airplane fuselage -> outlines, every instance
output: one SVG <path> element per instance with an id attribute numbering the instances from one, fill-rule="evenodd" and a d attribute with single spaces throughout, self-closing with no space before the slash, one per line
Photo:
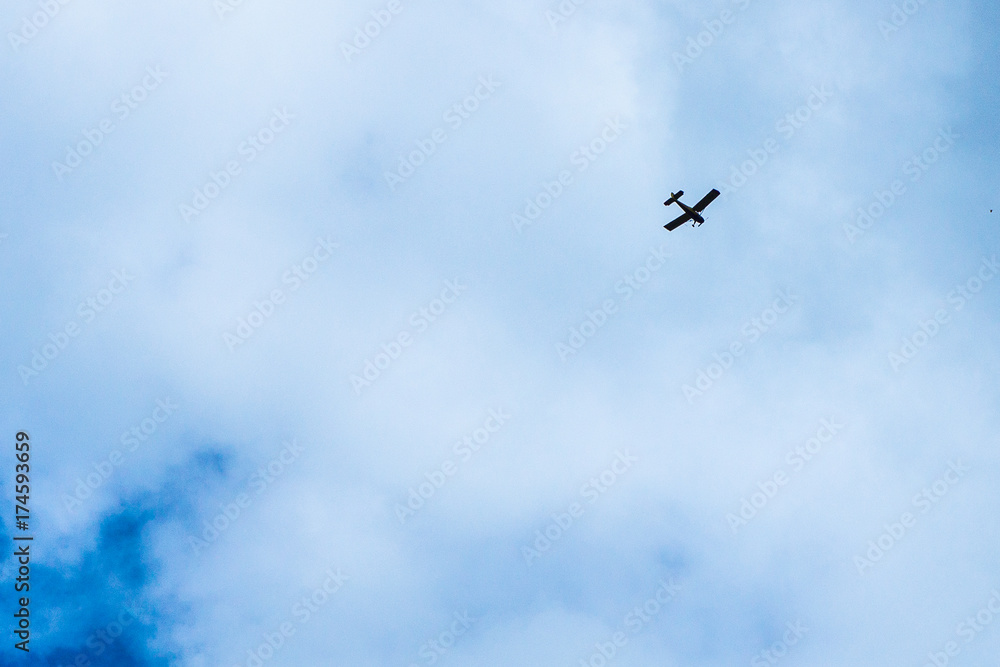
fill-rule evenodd
<path id="1" fill-rule="evenodd" d="M 680 201 L 680 197 L 684 195 L 684 191 L 680 190 L 675 193 L 671 193 L 671 197 L 664 203 L 665 207 L 675 203 L 681 208 L 684 213 L 663 227 L 672 232 L 685 222 L 691 221 L 693 226 L 698 226 L 704 223 L 705 219 L 700 213 L 717 198 L 721 194 L 718 190 L 713 188 L 708 194 L 692 207 L 687 205 Z"/>
<path id="2" fill-rule="evenodd" d="M 676 193 L 671 193 L 671 203 L 676 203 L 686 214 L 690 215 L 695 223 L 699 224 L 703 224 L 705 220 L 701 214 L 695 211 L 690 207 L 680 201 L 679 197 L 683 195 L 683 191 Z"/>

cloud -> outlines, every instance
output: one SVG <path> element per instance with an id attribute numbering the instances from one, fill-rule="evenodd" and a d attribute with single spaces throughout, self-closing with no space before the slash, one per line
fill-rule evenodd
<path id="1" fill-rule="evenodd" d="M 878 30 L 893 5 L 758 3 L 515 3 L 497 7 L 471 5 L 267 3 L 247 0 L 220 14 L 211 2 L 157 8 L 67 3 L 26 43 L 3 54 L 2 233 L 6 430 L 32 433 L 38 601 L 32 602 L 39 660 L 68 665 L 81 653 L 95 664 L 432 664 L 594 664 L 611 641 L 620 664 L 734 665 L 783 648 L 799 664 L 917 662 L 952 638 L 955 625 L 991 598 L 996 533 L 980 520 L 996 511 L 996 282 L 984 281 L 959 309 L 952 298 L 996 252 L 987 211 L 995 187 L 981 177 L 995 156 L 988 74 L 995 69 L 996 37 L 979 29 L 995 11 L 981 3 L 926 4 L 886 38 Z M 692 197 L 725 185 L 704 227 L 664 231 L 666 193 L 683 187 Z M 671 578 L 682 590 L 622 645 L 616 629 Z M 960 458 L 971 470 L 925 513 L 912 501 Z M 901 366 L 890 359 L 943 308 L 949 319 Z M 854 561 L 888 530 L 894 544 L 861 575 Z M 911 168 L 947 127 L 958 136 L 925 170 Z M 0 22 L 13 32 L 40 7 L 24 1 L 2 11 Z M 844 233 L 875 202 L 883 211 L 858 237 Z M 83 142 L 93 146 L 67 174 L 52 169 Z M 818 453 L 808 451 L 825 421 L 843 425 Z M 972 661 L 991 647 L 985 632 L 961 650 Z M 676 60 L 705 31 L 700 53 L 679 71 Z M 726 515 L 739 515 L 745 501 L 756 511 L 735 534 Z M 917 520 L 898 540 L 891 529 L 908 510 Z M 135 277 L 108 301 L 115 271 Z M 124 624 L 116 641 L 89 640 Z M 586 343 L 561 355 L 577 331 Z M 809 628 L 791 644 L 788 624 Z M 162 421 L 158 401 L 178 406 Z"/>

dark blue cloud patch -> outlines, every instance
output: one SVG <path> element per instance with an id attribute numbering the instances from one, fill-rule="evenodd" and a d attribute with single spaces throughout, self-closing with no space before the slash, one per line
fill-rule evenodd
<path id="1" fill-rule="evenodd" d="M 147 647 L 155 633 L 158 618 L 145 591 L 152 578 L 145 551 L 148 527 L 157 514 L 140 502 L 105 517 L 101 523 L 96 549 L 84 555 L 77 567 L 52 566 L 36 561 L 31 563 L 29 596 L 32 626 L 29 655 L 5 645 L 0 654 L 0 663 L 84 667 L 104 665 L 169 665 L 169 656 L 157 655 Z"/>
<path id="2" fill-rule="evenodd" d="M 177 660 L 173 653 L 152 647 L 152 640 L 176 623 L 183 623 L 191 612 L 184 605 L 148 592 L 158 575 L 159 563 L 150 556 L 150 539 L 157 526 L 196 515 L 198 501 L 233 474 L 233 457 L 226 451 L 209 447 L 194 452 L 186 462 L 166 472 L 162 486 L 155 490 L 140 490 L 122 498 L 117 506 L 98 522 L 96 546 L 73 564 L 55 566 L 36 560 L 32 560 L 29 591 L 32 635 L 28 655 L 8 645 L 0 648 L 0 664 L 37 665 L 75 667 L 168 665 Z M 9 534 L 3 525 L 0 538 L 5 562 L 11 553 Z M 63 538 L 74 543 L 82 536 L 74 535 Z M 5 594 L 12 589 L 12 582 L 4 582 Z M 13 598 L 4 608 L 14 604 Z"/>

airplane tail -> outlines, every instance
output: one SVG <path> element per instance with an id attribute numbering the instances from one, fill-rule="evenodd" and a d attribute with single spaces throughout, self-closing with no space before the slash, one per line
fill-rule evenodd
<path id="1" fill-rule="evenodd" d="M 671 197 L 666 201 L 664 203 L 665 206 L 669 206 L 676 202 L 684 194 L 683 190 L 676 193 L 671 193 Z"/>

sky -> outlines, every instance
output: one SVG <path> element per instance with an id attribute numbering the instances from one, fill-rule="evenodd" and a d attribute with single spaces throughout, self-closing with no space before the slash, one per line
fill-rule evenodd
<path id="1" fill-rule="evenodd" d="M 1000 648 L 998 390 L 1000 311 L 996 114 L 1000 7 L 984 0 L 879 2 L 516 0 L 508 3 L 179 0 L 169 5 L 73 0 L 13 0 L 0 9 L 0 375 L 3 441 L 0 603 L 7 620 L 0 665 L 255 667 L 286 665 L 710 666 L 992 665 Z M 15 647 L 17 550 L 30 534 L 30 652 Z M 704 226 L 663 229 L 680 211 L 661 203 L 680 189 L 687 204 L 719 188 Z M 29 528 L 15 524 L 17 432 L 30 440 Z"/>

